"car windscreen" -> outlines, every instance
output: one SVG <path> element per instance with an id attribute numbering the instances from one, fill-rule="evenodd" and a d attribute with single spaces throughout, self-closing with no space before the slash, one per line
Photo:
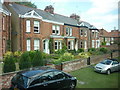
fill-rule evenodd
<path id="1" fill-rule="evenodd" d="M 17 74 L 13 77 L 12 81 L 14 81 L 19 84 L 23 86 L 23 87 L 27 87 L 28 78 L 20 74 Z"/>
<path id="2" fill-rule="evenodd" d="M 110 60 L 105 60 L 99 63 L 102 63 L 100 64 L 110 65 L 112 61 Z"/>

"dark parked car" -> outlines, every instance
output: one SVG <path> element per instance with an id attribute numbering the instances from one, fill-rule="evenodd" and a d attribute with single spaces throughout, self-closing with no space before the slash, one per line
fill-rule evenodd
<path id="1" fill-rule="evenodd" d="M 77 82 L 76 78 L 62 71 L 50 68 L 44 67 L 41 68 L 33 70 L 30 70 L 19 72 L 13 77 L 11 81 L 11 85 L 10 89 L 15 90 L 39 90 L 52 88 L 50 89 L 54 90 L 64 90 L 62 89 L 67 90 L 65 89 L 70 90 L 74 90 L 75 87 Z"/>
<path id="2" fill-rule="evenodd" d="M 120 64 L 117 59 L 106 59 L 104 60 L 96 65 L 95 64 L 94 71 L 102 73 L 110 74 L 111 72 L 118 71 L 120 70 Z"/>

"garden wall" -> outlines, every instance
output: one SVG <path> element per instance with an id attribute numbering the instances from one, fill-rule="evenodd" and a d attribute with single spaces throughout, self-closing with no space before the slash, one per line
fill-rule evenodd
<path id="1" fill-rule="evenodd" d="M 89 66 L 87 64 L 87 59 L 80 59 L 78 60 L 77 60 L 65 62 L 60 65 L 47 65 L 49 66 L 53 68 L 54 68 L 65 71 L 66 72 L 68 72 L 80 69 L 81 68 Z M 15 71 L 17 72 L 13 72 L 5 74 L 0 75 L 0 89 L 1 90 L 1 89 L 4 90 L 4 89 L 1 88 L 9 88 L 10 86 L 10 82 L 11 78 L 19 71 Z M 90 59 L 90 64 L 95 64 L 101 61 L 106 58 L 111 58 L 111 54 L 103 54 L 105 55 L 101 55 L 91 56 Z M 113 59 L 114 57 L 118 57 L 119 55 L 119 53 L 118 52 L 114 52 L 112 55 Z"/>

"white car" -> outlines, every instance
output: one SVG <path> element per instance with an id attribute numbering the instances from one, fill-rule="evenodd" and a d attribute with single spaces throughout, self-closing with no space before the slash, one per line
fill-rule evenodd
<path id="1" fill-rule="evenodd" d="M 96 65 L 94 67 L 94 71 L 101 73 L 103 73 L 110 74 L 111 72 L 118 71 L 120 70 L 120 63 L 115 59 L 106 59 Z"/>

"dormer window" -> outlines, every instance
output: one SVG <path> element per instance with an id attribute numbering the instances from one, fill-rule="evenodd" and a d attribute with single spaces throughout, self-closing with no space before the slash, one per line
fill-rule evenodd
<path id="1" fill-rule="evenodd" d="M 68 36 L 72 36 L 72 28 L 68 27 L 66 27 L 66 35 Z"/>
<path id="2" fill-rule="evenodd" d="M 60 33 L 60 26 L 58 25 L 53 25 L 52 28 L 52 34 L 59 35 Z"/>
<path id="3" fill-rule="evenodd" d="M 34 33 L 40 33 L 39 28 L 39 21 L 34 21 Z"/>

